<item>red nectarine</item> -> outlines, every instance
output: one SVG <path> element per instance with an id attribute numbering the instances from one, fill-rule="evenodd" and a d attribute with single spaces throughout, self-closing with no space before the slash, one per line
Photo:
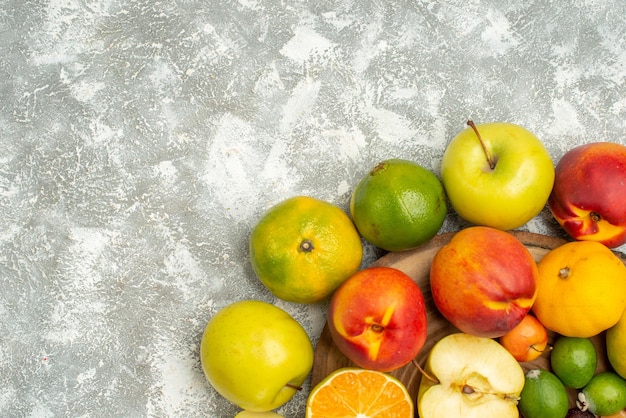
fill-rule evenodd
<path id="1" fill-rule="evenodd" d="M 509 233 L 490 227 L 475 226 L 464 229 L 456 233 L 448 243 L 438 250 L 431 265 L 430 277 L 433 300 L 442 315 L 461 331 L 477 336 L 495 338 L 503 335 L 517 325 L 529 311 L 536 297 L 536 284 L 538 273 L 536 262 L 528 250 L 519 240 Z"/>
<path id="2" fill-rule="evenodd" d="M 548 201 L 549 207 L 554 217 L 568 234 L 576 240 L 588 240 L 600 242 L 611 248 L 626 244 L 626 146 L 620 144 L 607 142 L 596 142 L 587 144 L 571 149 L 562 156 L 555 169 L 555 180 L 552 192 Z"/>
<path id="3" fill-rule="evenodd" d="M 328 312 L 328 325 L 333 340 L 342 353 L 358 366 L 377 371 L 391 371 L 406 365 L 419 353 L 425 342 L 427 334 L 427 318 L 424 298 L 421 289 L 410 277 L 398 269 L 387 267 L 369 267 L 358 272 L 347 280 L 336 290 L 331 299 Z"/>

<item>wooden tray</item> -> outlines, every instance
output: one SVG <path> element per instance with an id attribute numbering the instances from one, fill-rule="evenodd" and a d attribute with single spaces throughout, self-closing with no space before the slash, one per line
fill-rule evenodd
<path id="1" fill-rule="evenodd" d="M 423 367 L 427 356 L 433 345 L 443 337 L 459 330 L 453 326 L 439 313 L 432 299 L 429 282 L 429 273 L 431 261 L 438 250 L 444 245 L 449 242 L 454 233 L 439 234 L 426 244 L 415 249 L 403 252 L 390 252 L 374 262 L 371 266 L 387 266 L 397 268 L 412 277 L 420 287 L 425 297 L 428 321 L 428 336 L 424 346 L 416 358 L 417 362 Z M 357 366 L 342 354 L 333 342 L 326 323 L 316 347 L 312 375 L 312 386 L 316 384 L 333 371 L 342 367 Z M 528 249 L 537 262 L 550 250 L 568 241 L 562 239 L 523 231 L 511 231 L 510 233 L 520 240 Z M 419 371 L 414 364 L 409 364 L 390 373 L 405 384 L 414 401 L 416 400 L 421 376 Z M 598 353 L 598 363 L 597 372 L 607 369 L 608 362 L 606 355 L 604 333 L 592 338 Z M 545 353 L 533 362 L 521 363 L 524 371 L 537 367 L 549 370 L 549 354 Z M 570 406 L 574 406 L 577 391 L 569 390 Z M 555 335 L 550 332 L 549 345 L 554 342 Z M 622 253 L 616 253 L 625 263 L 626 259 Z"/>

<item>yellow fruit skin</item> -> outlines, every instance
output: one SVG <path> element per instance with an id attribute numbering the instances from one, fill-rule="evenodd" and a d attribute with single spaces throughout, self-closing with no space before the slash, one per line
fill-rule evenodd
<path id="1" fill-rule="evenodd" d="M 200 357 L 203 370 L 209 382 L 222 396 L 243 409 L 262 412 L 276 409 L 291 399 L 297 391 L 296 387 L 302 385 L 312 368 L 314 355 L 313 346 L 304 328 L 286 312 L 275 306 L 261 301 L 251 300 L 241 300 L 224 307 L 209 320 L 202 337 L 200 348 Z"/>
<path id="2" fill-rule="evenodd" d="M 504 230 L 514 229 L 523 225 L 538 214 L 544 207 L 552 189 L 554 178 L 554 166 L 550 156 L 542 142 L 533 134 L 521 126 L 509 123 L 485 123 L 476 126 L 488 150 L 497 161 L 495 169 L 491 169 L 474 131 L 470 128 L 463 129 L 448 145 L 441 162 L 441 177 L 451 205 L 460 216 L 473 224 L 488 226 Z"/>
<path id="3" fill-rule="evenodd" d="M 327 202 L 307 196 L 296 196 L 280 203 L 269 209 L 259 221 L 252 231 L 249 244 L 251 264 L 260 281 L 276 296 L 287 301 L 297 303 L 315 303 L 327 300 L 336 288 L 359 269 L 363 250 L 360 235 L 348 215 L 338 207 Z"/>
<path id="4" fill-rule="evenodd" d="M 271 411 L 258 412 L 243 410 L 236 415 L 235 418 L 283 418 L 283 416 Z"/>
<path id="5" fill-rule="evenodd" d="M 607 355 L 611 365 L 617 374 L 626 379 L 626 309 L 617 324 L 610 328 L 606 334 Z"/>
<path id="6" fill-rule="evenodd" d="M 564 336 L 588 338 L 608 329 L 617 323 L 626 307 L 626 265 L 605 245 L 592 241 L 576 241 L 564 244 L 550 251 L 538 262 L 539 278 L 537 282 L 537 297 L 532 309 L 536 316 L 545 327 Z"/>

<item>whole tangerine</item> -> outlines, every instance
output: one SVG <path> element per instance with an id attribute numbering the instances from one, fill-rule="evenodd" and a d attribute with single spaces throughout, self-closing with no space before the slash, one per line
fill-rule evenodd
<path id="1" fill-rule="evenodd" d="M 619 320 L 626 307 L 626 267 L 619 257 L 603 244 L 593 241 L 576 241 L 563 244 L 549 251 L 538 263 L 537 297 L 534 303 L 532 310 L 539 321 L 550 330 L 565 336 L 587 338 L 598 334 L 616 324 Z"/>

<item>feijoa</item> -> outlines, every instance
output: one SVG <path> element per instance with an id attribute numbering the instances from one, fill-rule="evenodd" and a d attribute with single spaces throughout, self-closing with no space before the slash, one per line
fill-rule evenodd
<path id="1" fill-rule="evenodd" d="M 550 355 L 551 370 L 562 382 L 567 387 L 578 389 L 583 388 L 591 379 L 595 373 L 597 364 L 597 355 L 595 347 L 592 341 L 588 338 L 584 338 L 561 336 L 554 343 Z"/>
<path id="2" fill-rule="evenodd" d="M 594 414 L 600 416 L 614 415 L 626 407 L 626 380 L 612 371 L 606 371 L 594 375 L 588 384 L 579 392 L 577 403 L 578 407 L 583 411 L 588 410 Z"/>
<path id="3" fill-rule="evenodd" d="M 565 387 L 556 375 L 546 370 L 537 368 L 529 370 L 525 376 L 525 384 L 520 396 L 520 400 L 518 406 L 520 411 L 525 418 L 564 418 L 568 411 L 568 396 Z"/>

